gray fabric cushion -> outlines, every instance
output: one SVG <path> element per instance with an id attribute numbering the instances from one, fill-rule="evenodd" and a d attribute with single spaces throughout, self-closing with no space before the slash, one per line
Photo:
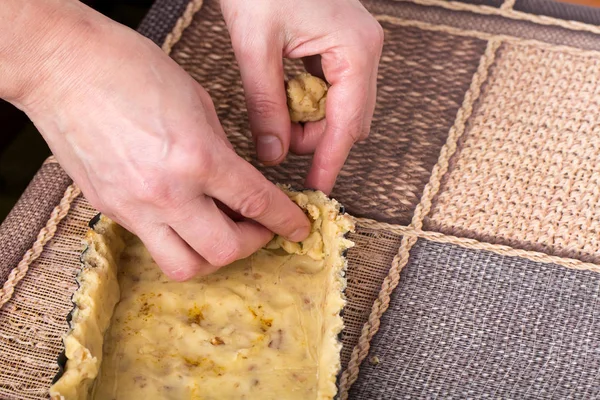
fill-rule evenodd
<path id="1" fill-rule="evenodd" d="M 495 7 L 499 7 L 503 4 L 504 0 L 457 0 L 464 3 L 466 3 L 480 5 L 485 5 Z"/>
<path id="2" fill-rule="evenodd" d="M 516 0 L 514 7 L 515 10 L 538 15 L 544 15 L 560 19 L 577 21 L 596 25 L 600 25 L 600 9 L 574 4 L 570 4 L 563 2 L 548 0 Z"/>
<path id="3" fill-rule="evenodd" d="M 382 318 L 380 331 L 373 340 L 370 357 L 379 357 L 379 364 L 363 363 L 358 380 L 350 392 L 353 399 L 462 398 L 511 398 L 516 399 L 539 398 L 592 398 L 600 393 L 600 305 L 598 299 L 600 288 L 600 275 L 587 271 L 578 271 L 555 265 L 538 263 L 524 259 L 420 240 L 412 249 L 410 262 L 403 270 L 400 283 L 393 295 L 389 309 Z"/>
<path id="4" fill-rule="evenodd" d="M 138 32 L 154 41 L 158 45 L 161 47 L 167 35 L 172 29 L 177 21 L 183 13 L 189 1 L 187 0 L 156 0 L 151 8 L 140 24 L 137 30 Z"/>

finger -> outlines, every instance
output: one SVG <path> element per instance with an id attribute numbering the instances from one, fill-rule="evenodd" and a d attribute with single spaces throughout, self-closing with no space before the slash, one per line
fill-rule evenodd
<path id="1" fill-rule="evenodd" d="M 189 202 L 178 210 L 169 223 L 172 228 L 197 252 L 213 266 L 203 272 L 209 273 L 242 258 L 246 258 L 269 242 L 273 235 L 268 229 L 251 221 L 234 222 L 223 212 L 217 206 L 212 199 L 204 196 L 197 198 L 193 201 Z"/>
<path id="2" fill-rule="evenodd" d="M 321 55 L 321 64 L 326 78 L 331 86 L 328 91 L 326 109 L 326 116 L 327 124 L 324 136 L 315 151 L 312 165 L 306 180 L 306 185 L 329 193 L 333 187 L 338 174 L 343 166 L 350 150 L 355 142 L 367 136 L 375 103 L 370 94 L 376 91 L 376 71 L 381 55 L 383 43 L 383 29 L 375 20 L 372 24 L 364 25 L 365 30 L 353 29 L 351 34 L 357 36 L 348 38 L 348 43 L 362 43 L 362 46 L 340 47 Z M 363 51 L 356 50 L 362 47 Z"/>
<path id="3" fill-rule="evenodd" d="M 291 126 L 288 112 L 284 80 L 282 53 L 282 44 L 278 42 L 275 35 L 269 35 L 263 42 L 245 43 L 245 48 L 235 48 L 246 98 L 249 120 L 258 158 L 264 165 L 275 165 L 282 162 L 288 152 Z"/>
<path id="4" fill-rule="evenodd" d="M 204 188 L 206 195 L 221 201 L 230 208 L 246 218 L 254 220 L 270 230 L 289 239 L 296 242 L 304 240 L 310 232 L 310 223 L 301 209 L 289 199 L 285 193 L 270 182 L 257 170 L 253 166 L 231 151 L 223 151 L 221 155 L 221 162 L 216 165 Z"/>
<path id="5" fill-rule="evenodd" d="M 334 186 L 337 176 L 343 166 L 350 151 L 355 142 L 364 134 L 367 96 L 369 89 L 369 73 L 365 74 L 349 74 L 338 79 L 334 79 L 328 93 L 326 107 L 326 127 L 325 132 L 314 154 L 313 161 L 306 180 L 306 186 L 323 191 L 327 195 Z"/>
<path id="6" fill-rule="evenodd" d="M 369 135 L 376 105 L 379 64 L 383 50 L 384 40 L 384 33 L 383 29 L 379 23 L 376 23 L 371 43 L 371 60 L 374 61 L 371 65 L 368 89 L 368 95 L 366 105 L 362 131 L 358 141 L 365 140 Z"/>
<path id="7" fill-rule="evenodd" d="M 142 241 L 155 261 L 168 278 L 177 281 L 184 281 L 207 270 L 209 266 L 206 260 L 195 251 L 175 232 L 168 225 L 157 225 L 150 229 L 140 229 L 136 232 L 138 236 Z"/>
<path id="8" fill-rule="evenodd" d="M 292 133 L 290 143 L 290 150 L 296 154 L 312 154 L 315 150 L 320 142 L 324 133 L 326 125 L 326 120 L 320 120 L 322 121 L 309 122 L 302 126 L 298 124 L 292 124 Z"/>
<path id="9" fill-rule="evenodd" d="M 370 132 L 375 109 L 376 105 L 377 89 L 378 71 L 378 66 L 376 65 L 373 70 L 371 74 L 369 86 L 369 90 L 365 112 L 362 133 L 358 140 L 359 142 L 364 140 L 368 137 Z"/>
<path id="10" fill-rule="evenodd" d="M 213 199 L 213 200 L 219 209 L 232 220 L 236 222 L 244 220 L 244 217 L 237 213 L 220 201 L 216 199 Z"/>

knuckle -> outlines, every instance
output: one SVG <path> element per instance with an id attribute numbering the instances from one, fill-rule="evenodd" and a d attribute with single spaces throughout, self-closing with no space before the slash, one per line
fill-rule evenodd
<path id="1" fill-rule="evenodd" d="M 258 219 L 265 216 L 268 212 L 272 204 L 273 198 L 272 200 L 271 192 L 265 187 L 256 189 L 241 200 L 241 203 L 239 207 L 239 212 L 245 217 L 251 219 Z"/>
<path id="2" fill-rule="evenodd" d="M 214 168 L 214 155 L 207 151 L 196 151 L 192 156 L 188 168 L 192 167 L 193 174 L 195 178 L 199 181 L 203 182 L 209 179 L 211 175 Z"/>
<path id="3" fill-rule="evenodd" d="M 189 175 L 193 176 L 196 181 L 204 181 L 210 177 L 214 166 L 214 155 L 203 146 L 193 143 L 186 146 L 183 146 L 172 158 L 174 166 L 173 173 L 176 176 L 184 176 Z"/>
<path id="4" fill-rule="evenodd" d="M 362 132 L 361 133 L 359 137 L 355 142 L 364 142 L 369 136 L 370 132 L 369 128 L 367 128 Z"/>
<path id="5" fill-rule="evenodd" d="M 361 135 L 363 135 L 360 130 L 352 130 L 348 132 L 348 134 L 351 138 L 354 143 L 359 142 L 363 136 Z"/>
<path id="6" fill-rule="evenodd" d="M 313 167 L 323 172 L 323 174 L 329 176 L 333 174 L 338 174 L 338 168 L 336 167 L 334 159 L 330 156 L 325 156 L 317 158 L 313 161 Z"/>
<path id="7" fill-rule="evenodd" d="M 377 20 L 373 19 L 370 23 L 366 24 L 360 29 L 358 29 L 356 33 L 361 43 L 364 43 L 366 50 L 375 54 L 381 52 L 383 46 L 385 33 L 382 27 Z"/>
<path id="8" fill-rule="evenodd" d="M 247 106 L 249 113 L 254 116 L 258 118 L 265 119 L 271 118 L 278 115 L 280 109 L 282 108 L 281 105 L 264 91 L 261 91 L 256 93 L 248 95 Z"/>
<path id="9" fill-rule="evenodd" d="M 267 52 L 268 48 L 264 40 L 260 40 L 260 38 L 256 37 L 256 32 L 250 27 L 243 24 L 231 27 L 232 46 L 234 50 L 237 59 L 240 64 L 249 63 L 255 63 L 260 61 L 262 56 Z"/>
<path id="10" fill-rule="evenodd" d="M 236 56 L 240 64 L 253 63 L 257 61 L 257 56 L 256 47 L 244 39 L 247 36 L 243 35 L 237 35 L 237 37 L 242 39 L 234 40 L 232 43 L 235 50 Z"/>
<path id="11" fill-rule="evenodd" d="M 135 201 L 139 203 L 150 204 L 160 208 L 173 208 L 181 202 L 181 189 L 190 185 L 203 185 L 211 178 L 214 165 L 214 156 L 207 150 L 199 146 L 191 145 L 186 147 L 181 145 L 179 149 L 173 149 L 168 159 L 158 168 L 147 169 L 140 172 L 128 190 Z"/>
<path id="12" fill-rule="evenodd" d="M 207 261 L 212 265 L 216 267 L 223 267 L 232 263 L 236 261 L 240 258 L 241 252 L 241 247 L 240 243 L 236 240 L 229 240 L 231 241 L 217 243 L 213 248 L 211 254 L 206 257 Z"/>
<path id="13" fill-rule="evenodd" d="M 201 87 L 199 87 L 197 91 L 196 91 L 200 100 L 200 101 L 204 107 L 214 110 L 215 108 L 214 102 L 210 94 L 205 90 Z"/>
<path id="14" fill-rule="evenodd" d="M 168 204 L 171 197 L 170 186 L 167 181 L 165 181 L 161 175 L 154 175 L 151 174 L 144 176 L 135 183 L 131 188 L 131 189 L 136 200 L 140 202 L 148 204 L 163 205 Z"/>
<path id="15" fill-rule="evenodd" d="M 359 139 L 356 141 L 360 142 L 364 141 L 369 137 L 371 130 L 371 123 L 370 121 L 366 123 L 365 124 L 360 133 Z"/>
<path id="16" fill-rule="evenodd" d="M 364 127 L 362 123 L 362 119 L 361 115 L 357 112 L 348 119 L 346 124 L 342 128 L 341 126 L 334 130 L 334 136 L 338 136 L 345 135 L 349 136 L 354 143 L 358 142 L 362 138 L 365 133 Z"/>

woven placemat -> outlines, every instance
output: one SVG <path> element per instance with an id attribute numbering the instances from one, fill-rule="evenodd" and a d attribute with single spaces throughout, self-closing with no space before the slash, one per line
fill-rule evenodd
<path id="1" fill-rule="evenodd" d="M 376 335 L 404 266 L 418 263 L 410 249 L 420 240 L 451 244 L 475 252 L 482 251 L 572 269 L 599 272 L 600 168 L 600 134 L 596 116 L 600 99 L 600 28 L 582 21 L 571 21 L 533 13 L 532 2 L 496 1 L 447 2 L 440 0 L 372 0 L 363 2 L 384 27 L 386 41 L 380 67 L 378 102 L 370 138 L 353 150 L 332 195 L 357 219 L 357 232 L 349 238 L 358 244 L 350 251 L 343 354 L 343 372 L 340 384 L 340 398 L 386 398 L 384 394 L 365 389 L 348 391 L 361 372 L 369 374 L 377 369 L 359 367 L 368 358 L 371 340 Z M 94 211 L 54 161 L 49 159 L 0 231 L 2 237 L 0 278 L 5 280 L 0 296 L 0 397 L 14 399 L 46 398 L 51 379 L 57 371 L 56 358 L 59 353 L 79 263 L 80 242 Z M 238 153 L 275 181 L 300 186 L 310 163 L 310 157 L 292 155 L 279 167 L 266 168 L 256 163 L 249 131 L 241 82 L 218 2 L 160 0 L 139 28 L 167 52 L 209 91 L 225 130 Z M 387 318 L 386 332 L 398 328 L 395 318 Z M 286 73 L 297 72 L 299 63 L 286 62 Z M 425 297 L 410 301 L 427 304 Z M 416 247 L 419 258 L 424 247 Z M 377 346 L 385 346 L 380 336 Z"/>

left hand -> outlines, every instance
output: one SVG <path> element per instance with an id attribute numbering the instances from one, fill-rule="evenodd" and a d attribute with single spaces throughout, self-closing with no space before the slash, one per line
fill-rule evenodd
<path id="1" fill-rule="evenodd" d="M 275 165 L 283 161 L 289 150 L 298 154 L 314 154 L 312 165 L 304 185 L 329 194 L 354 143 L 368 137 L 375 105 L 378 66 L 383 44 L 383 31 L 380 25 L 361 4 L 358 0 L 305 0 L 300 2 L 293 0 L 221 0 L 222 11 L 230 33 L 234 50 L 240 69 L 247 102 L 250 123 L 259 158 L 265 165 Z M 291 124 L 287 108 L 284 84 L 283 58 L 302 58 L 308 72 L 323 77 L 331 85 L 327 97 L 325 120 L 303 125 Z"/>

